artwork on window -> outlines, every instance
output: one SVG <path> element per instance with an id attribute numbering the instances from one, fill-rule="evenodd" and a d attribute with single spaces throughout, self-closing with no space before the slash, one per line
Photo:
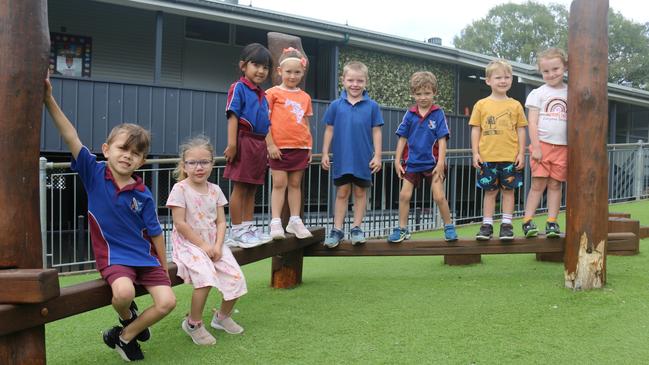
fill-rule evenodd
<path id="1" fill-rule="evenodd" d="M 54 74 L 75 77 L 91 77 L 92 38 L 61 33 L 50 33 L 51 41 L 51 45 L 49 61 L 49 70 L 50 74 Z"/>

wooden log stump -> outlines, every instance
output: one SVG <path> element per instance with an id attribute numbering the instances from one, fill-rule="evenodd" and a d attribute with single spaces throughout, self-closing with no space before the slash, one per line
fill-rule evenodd
<path id="1" fill-rule="evenodd" d="M 608 233 L 614 233 L 629 232 L 635 234 L 638 238 L 640 235 L 640 226 L 639 221 L 627 218 L 619 217 L 609 217 L 608 222 Z M 636 245 L 631 252 L 627 251 L 612 251 L 608 250 L 608 254 L 615 255 L 621 255 L 625 256 L 638 254 L 640 250 L 639 245 L 639 239 Z"/>
<path id="2" fill-rule="evenodd" d="M 451 266 L 469 265 L 474 264 L 481 263 L 481 255 L 444 255 L 444 264 Z"/>
<path id="3" fill-rule="evenodd" d="M 272 268 L 271 287 L 276 288 L 287 289 L 296 287 L 302 283 L 303 254 L 303 250 L 297 250 L 281 255 L 272 257 Z"/>

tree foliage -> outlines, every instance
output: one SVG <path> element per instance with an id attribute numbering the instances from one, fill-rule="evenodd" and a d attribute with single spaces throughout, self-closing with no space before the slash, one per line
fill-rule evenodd
<path id="1" fill-rule="evenodd" d="M 463 29 L 460 35 L 454 38 L 454 44 L 456 48 L 467 50 L 524 63 L 532 64 L 536 63 L 536 55 L 538 51 L 555 46 L 567 49 L 568 31 L 568 11 L 563 5 L 555 4 L 545 5 L 532 2 L 521 4 L 511 3 L 497 6 L 491 9 L 485 17 L 474 22 Z M 609 10 L 609 82 L 645 89 L 649 89 L 649 24 L 638 24 L 623 17 L 620 13 Z"/>

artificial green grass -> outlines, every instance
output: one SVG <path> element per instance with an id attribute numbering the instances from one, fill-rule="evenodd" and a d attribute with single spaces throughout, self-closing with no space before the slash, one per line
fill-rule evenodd
<path id="1" fill-rule="evenodd" d="M 153 338 L 142 346 L 148 364 L 184 364 L 217 363 L 233 364 L 426 363 L 461 364 L 600 364 L 604 363 L 643 364 L 649 356 L 647 335 L 649 328 L 649 238 L 641 241 L 641 253 L 636 256 L 609 256 L 607 262 L 607 283 L 604 289 L 576 292 L 564 288 L 562 263 L 535 262 L 534 255 L 483 255 L 481 264 L 466 266 L 444 266 L 442 257 L 410 257 L 304 258 L 303 285 L 293 290 L 270 289 L 270 259 L 244 266 L 249 292 L 236 306 L 240 312 L 233 317 L 246 329 L 243 335 L 230 335 L 210 329 L 216 335 L 217 345 L 208 347 L 195 346 L 179 326 L 189 306 L 191 289 L 187 284 L 174 288 L 179 306 L 153 328 Z M 116 324 L 116 316 L 110 306 L 49 324 L 46 328 L 48 364 L 122 363 L 119 356 L 103 344 L 99 331 Z M 629 212 L 644 225 L 649 225 L 649 201 L 611 206 L 610 211 Z M 84 279 L 95 278 L 97 274 L 62 278 L 62 285 Z M 474 236 L 477 226 L 460 228 L 460 236 Z M 150 297 L 144 296 L 137 299 L 141 309 L 150 304 Z M 213 291 L 208 304 L 214 306 L 221 298 Z M 417 235 L 441 237 L 440 231 Z M 516 234 L 520 235 L 520 222 L 516 222 Z M 206 309 L 204 319 L 209 322 L 210 314 Z"/>

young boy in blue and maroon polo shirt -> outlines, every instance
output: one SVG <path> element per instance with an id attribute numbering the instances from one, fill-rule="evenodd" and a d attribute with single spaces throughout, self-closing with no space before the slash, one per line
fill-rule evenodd
<path id="1" fill-rule="evenodd" d="M 73 155 L 72 170 L 78 172 L 88 196 L 88 222 L 97 269 L 112 288 L 112 304 L 119 317 L 120 325 L 103 332 L 103 340 L 109 347 L 113 348 L 127 361 L 144 359 L 138 341 L 147 341 L 150 337 L 149 327 L 167 315 L 175 306 L 176 301 L 168 275 L 164 240 L 156 211 L 156 206 L 151 193 L 134 171 L 143 165 L 150 145 L 149 132 L 134 124 L 122 124 L 114 127 L 101 149 L 107 161 L 99 162 L 81 142 L 74 127 L 61 110 L 53 97 L 51 83 L 46 80 L 44 102 L 56 126 Z M 137 307 L 133 301 L 135 294 L 134 284 L 141 284 L 151 294 L 154 304 L 138 316 Z"/>
<path id="2" fill-rule="evenodd" d="M 431 184 L 434 200 L 438 207 L 444 223 L 445 240 L 450 241 L 457 241 L 457 235 L 451 220 L 450 212 L 444 191 L 445 167 L 445 158 L 447 142 L 449 132 L 444 112 L 439 106 L 434 104 L 434 98 L 437 93 L 437 79 L 431 72 L 415 72 L 410 78 L 410 89 L 416 104 L 406 112 L 396 132 L 399 137 L 396 150 L 395 167 L 398 177 L 404 179 L 399 199 L 399 225 L 387 239 L 392 243 L 398 243 L 410 238 L 410 234 L 407 228 L 407 222 L 413 190 L 424 180 Z M 434 147 L 437 143 L 438 149 L 438 157 L 434 152 Z M 405 161 L 405 169 L 402 163 L 402 157 Z"/>

